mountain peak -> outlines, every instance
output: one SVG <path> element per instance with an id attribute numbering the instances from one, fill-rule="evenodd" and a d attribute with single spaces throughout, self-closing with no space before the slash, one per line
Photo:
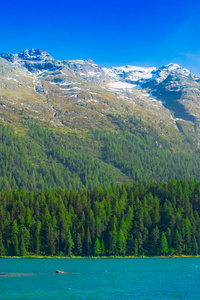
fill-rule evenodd
<path id="1" fill-rule="evenodd" d="M 43 51 L 39 49 L 28 49 L 20 53 L 16 54 L 0 53 L 0 57 L 1 57 L 11 62 L 26 61 L 41 62 L 54 61 L 54 59 L 45 51 Z"/>
<path id="2" fill-rule="evenodd" d="M 45 51 L 43 51 L 39 49 L 28 49 L 23 52 L 18 54 L 18 57 L 24 60 L 43 61 L 52 60 L 54 59 Z"/>
<path id="3" fill-rule="evenodd" d="M 182 70 L 187 70 L 187 72 L 191 72 L 188 70 L 183 68 L 179 65 L 175 63 L 172 63 L 172 62 L 168 64 L 161 67 L 157 69 L 157 71 L 161 71 L 174 72 L 180 72 Z"/>
<path id="4" fill-rule="evenodd" d="M 180 65 L 174 63 L 170 63 L 168 64 L 163 66 L 157 70 L 158 74 L 159 72 L 162 77 L 165 74 L 166 77 L 168 73 L 175 73 L 182 76 L 186 76 L 193 79 L 194 80 L 200 79 L 197 76 L 187 69 L 180 66 Z"/>
<path id="5" fill-rule="evenodd" d="M 171 63 L 168 64 L 164 66 L 166 68 L 171 71 L 176 70 L 180 68 L 182 69 L 183 68 L 179 65 L 171 62 Z"/>

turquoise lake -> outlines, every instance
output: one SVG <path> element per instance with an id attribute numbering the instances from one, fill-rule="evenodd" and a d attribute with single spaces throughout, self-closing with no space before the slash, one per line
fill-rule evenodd
<path id="1" fill-rule="evenodd" d="M 0 299 L 99 299 L 200 299 L 200 258 L 178 258 L 122 259 L 55 259 L 0 259 Z M 60 270 L 68 272 L 67 274 L 55 274 L 56 270 Z"/>

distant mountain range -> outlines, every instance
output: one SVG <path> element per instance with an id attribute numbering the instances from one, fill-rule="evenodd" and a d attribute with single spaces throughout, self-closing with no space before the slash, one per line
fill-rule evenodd
<path id="1" fill-rule="evenodd" d="M 31 49 L 18 54 L 0 53 L 0 74 L 1 104 L 3 111 L 8 112 L 11 108 L 20 109 L 25 109 L 33 117 L 47 120 L 62 125 L 71 121 L 79 115 L 79 117 L 89 118 L 88 122 L 93 126 L 93 118 L 101 119 L 105 119 L 107 114 L 129 111 L 131 113 L 138 111 L 142 119 L 150 118 L 154 124 L 162 120 L 167 125 L 171 126 L 189 136 L 199 145 L 200 137 L 199 127 L 200 115 L 200 80 L 196 75 L 176 64 L 171 63 L 167 65 L 157 69 L 153 67 L 149 68 L 129 66 L 106 68 L 102 68 L 96 64 L 91 60 L 69 60 L 59 61 L 52 58 L 47 52 L 35 49 Z M 93 116 L 91 116 L 91 106 L 93 109 Z"/>
<path id="2" fill-rule="evenodd" d="M 91 149 L 85 151 L 99 158 L 100 153 L 94 150 L 106 144 L 92 141 L 88 135 L 91 131 L 99 130 L 109 133 L 121 134 L 125 132 L 134 135 L 140 134 L 141 139 L 145 132 L 162 148 L 163 144 L 157 140 L 166 141 L 175 152 L 180 151 L 187 152 L 193 151 L 197 152 L 200 145 L 200 79 L 196 75 L 176 64 L 171 63 L 158 69 L 154 67 L 149 68 L 130 66 L 106 68 L 102 68 L 91 60 L 65 60 L 61 61 L 53 59 L 47 52 L 36 49 L 31 49 L 18 54 L 0 53 L 0 118 L 4 124 L 8 124 L 13 127 L 16 133 L 29 137 L 28 132 L 24 128 L 25 124 L 32 122 L 38 123 L 44 128 L 48 127 L 55 131 L 67 135 L 75 133 L 84 139 L 82 146 L 90 140 Z M 70 147 L 78 151 L 78 141 L 75 146 L 74 139 Z M 136 178 L 126 174 L 126 178 Z M 120 166 L 116 167 L 124 174 Z M 148 132 L 154 132 L 153 137 Z M 104 163 L 109 163 L 104 158 Z"/>

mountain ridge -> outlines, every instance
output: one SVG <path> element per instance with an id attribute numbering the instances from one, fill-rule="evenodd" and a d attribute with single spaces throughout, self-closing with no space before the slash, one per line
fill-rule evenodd
<path id="1" fill-rule="evenodd" d="M 57 186 L 77 188 L 85 186 L 90 188 L 95 185 L 101 185 L 134 180 L 166 180 L 172 177 L 198 176 L 200 136 L 200 87 L 199 78 L 190 71 L 172 63 L 160 68 L 148 68 L 131 66 L 107 68 L 102 68 L 91 60 L 69 60 L 57 61 L 46 52 L 35 48 L 18 54 L 0 54 L 0 119 L 4 124 L 12 127 L 17 136 L 24 137 L 21 141 L 27 153 L 26 157 L 29 173 L 37 179 L 33 187 L 53 187 Z M 3 171 L 1 177 L 3 186 L 21 186 L 28 185 L 26 168 L 21 168 L 26 172 L 21 175 L 24 179 L 19 181 L 16 168 L 12 163 L 14 172 L 8 166 L 6 150 L 3 152 L 5 156 L 1 162 Z M 36 151 L 30 152 L 29 147 L 35 147 Z M 3 129 L 1 142 L 4 143 L 3 133 Z M 24 150 L 20 150 L 20 158 Z M 13 153 L 13 161 L 17 160 Z M 2 145 L 3 149 L 8 146 Z M 5 173 L 7 180 L 5 184 Z"/>
<path id="2" fill-rule="evenodd" d="M 44 95 L 46 90 L 43 88 L 42 78 L 49 84 L 53 85 L 61 91 L 68 90 L 68 101 L 70 96 L 70 89 L 78 90 L 82 88 L 81 84 L 86 83 L 92 84 L 98 87 L 104 88 L 105 92 L 111 94 L 116 97 L 125 102 L 131 101 L 141 107 L 145 104 L 151 112 L 155 113 L 153 107 L 160 104 L 161 111 L 163 106 L 173 112 L 172 108 L 168 103 L 167 93 L 174 96 L 173 103 L 185 109 L 185 114 L 178 114 L 177 118 L 187 121 L 197 121 L 194 116 L 188 120 L 183 117 L 187 114 L 194 115 L 190 107 L 189 99 L 185 99 L 185 95 L 191 97 L 188 91 L 191 90 L 193 94 L 198 94 L 194 96 L 200 97 L 200 89 L 199 78 L 187 69 L 183 68 L 176 64 L 171 63 L 165 66 L 158 68 L 153 67 L 149 68 L 129 66 L 122 67 L 102 68 L 89 59 L 87 60 L 65 60 L 61 61 L 53 59 L 47 52 L 37 49 L 30 49 L 18 54 L 13 54 L 1 53 L 0 57 L 11 63 L 11 68 L 14 66 L 21 68 L 22 72 L 29 71 L 21 74 L 33 79 L 32 83 L 40 80 L 39 84 L 34 86 L 35 91 Z M 69 84 L 73 82 L 67 82 L 70 72 L 70 77 L 76 76 L 84 81 L 78 82 L 75 80 L 73 89 Z M 17 82 L 17 78 L 7 77 L 8 80 Z M 199 100 L 194 104 L 199 106 Z M 151 100 L 151 107 L 147 104 Z M 186 94 L 187 85 L 190 85 Z M 88 100 L 94 97 L 90 95 Z M 198 122 L 200 116 L 198 111 Z M 171 117 L 175 114 L 172 112 Z M 47 88 L 45 93 L 48 93 Z M 169 112 L 166 113 L 170 116 Z M 34 73 L 36 76 L 34 79 Z M 188 103 L 183 103 L 185 101 Z"/>
<path id="3" fill-rule="evenodd" d="M 11 86 L 11 94 L 14 88 L 13 84 L 18 82 L 18 77 L 23 76 L 24 82 L 19 84 L 16 88 L 23 87 L 26 80 L 23 97 L 36 97 L 38 102 L 38 96 L 42 102 L 43 110 L 47 109 L 46 118 L 52 110 L 51 115 L 57 116 L 56 120 L 50 116 L 47 119 L 62 125 L 65 118 L 65 113 L 58 117 L 62 110 L 60 102 L 55 105 L 55 101 L 58 97 L 70 107 L 65 110 L 69 112 L 72 106 L 76 116 L 78 113 L 77 108 L 82 107 L 84 117 L 89 119 L 92 117 L 88 109 L 96 110 L 96 116 L 100 119 L 111 111 L 115 113 L 129 111 L 129 113 L 139 113 L 141 118 L 148 119 L 154 117 L 156 123 L 164 118 L 167 125 L 172 126 L 183 133 L 190 136 L 196 143 L 199 147 L 200 141 L 199 127 L 200 117 L 200 107 L 199 103 L 200 91 L 200 87 L 199 78 L 193 73 L 177 64 L 171 63 L 160 68 L 150 67 L 150 68 L 130 66 L 120 67 L 102 68 L 91 60 L 56 60 L 49 55 L 46 51 L 42 51 L 38 49 L 30 49 L 18 54 L 1 53 L 0 58 L 11 63 L 10 67 L 11 76 L 4 76 L 6 88 L 8 91 L 8 80 Z M 15 74 L 16 70 L 20 70 L 16 77 L 11 77 Z M 1 62 L 1 69 L 5 68 L 5 64 Z M 27 86 L 29 87 L 28 96 L 26 94 Z M 28 106 L 34 106 L 33 102 Z"/>

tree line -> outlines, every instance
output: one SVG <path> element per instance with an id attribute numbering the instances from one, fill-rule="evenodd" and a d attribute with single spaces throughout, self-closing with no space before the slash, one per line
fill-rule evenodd
<path id="1" fill-rule="evenodd" d="M 67 190 L 62 189 L 54 190 L 28 191 L 23 189 L 9 190 L 1 190 L 0 195 L 0 255 L 25 255 L 30 254 L 41 255 L 112 256 L 119 255 L 123 256 L 128 255 L 135 256 L 150 255 L 197 255 L 200 247 L 200 182 L 195 179 L 171 179 L 166 183 L 162 181 L 158 182 L 149 181 L 144 184 L 140 182 L 135 182 L 131 185 L 126 183 L 106 188 L 95 187 L 91 190 L 85 189 L 81 191 Z"/>

